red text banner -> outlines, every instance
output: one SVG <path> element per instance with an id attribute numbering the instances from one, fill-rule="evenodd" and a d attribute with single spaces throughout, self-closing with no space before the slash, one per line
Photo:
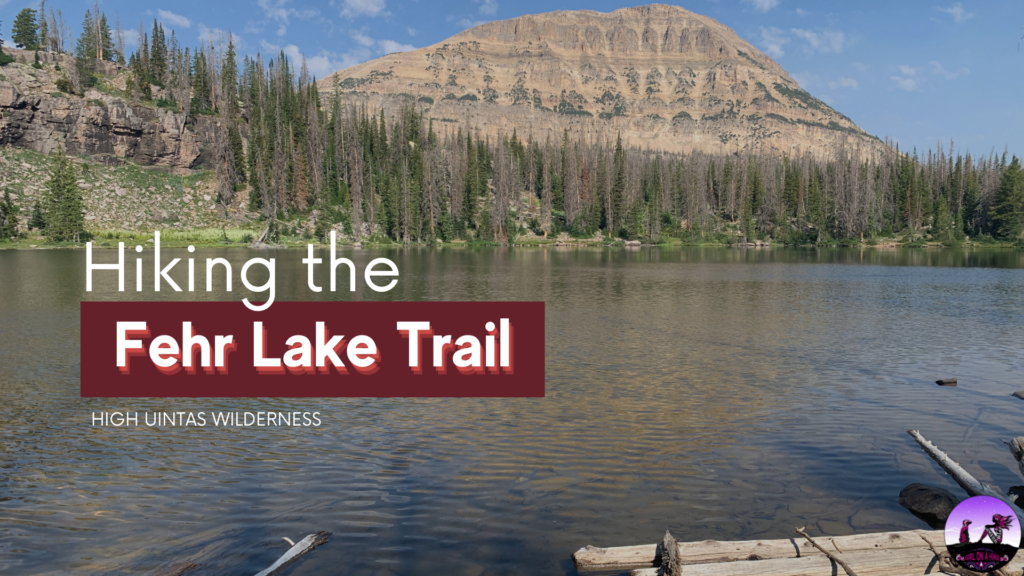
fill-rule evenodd
<path id="1" fill-rule="evenodd" d="M 279 302 L 259 313 L 234 302 L 82 302 L 81 307 L 81 397 L 544 397 L 544 302 Z"/>

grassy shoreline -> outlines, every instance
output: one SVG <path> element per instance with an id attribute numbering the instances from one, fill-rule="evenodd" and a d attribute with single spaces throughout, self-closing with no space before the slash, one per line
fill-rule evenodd
<path id="1" fill-rule="evenodd" d="M 861 243 L 837 241 L 826 242 L 821 244 L 793 245 L 774 242 L 761 242 L 756 245 L 752 244 L 725 243 L 717 241 L 688 241 L 672 238 L 656 243 L 643 243 L 642 247 L 677 247 L 788 248 L 866 248 L 883 249 L 906 248 L 996 248 L 1003 249 L 1024 248 L 1021 243 L 964 241 L 955 245 L 946 245 L 939 242 L 905 241 L 899 238 L 872 239 Z M 185 231 L 175 230 L 161 230 L 161 248 L 210 247 L 229 247 L 242 248 L 253 247 L 252 239 L 259 235 L 259 231 L 243 228 L 228 228 Z M 408 247 L 462 248 L 473 247 L 627 247 L 626 241 L 620 238 L 553 239 L 533 238 L 508 242 L 470 240 L 450 242 L 414 243 Z M 121 241 L 128 248 L 153 246 L 154 232 L 126 231 L 103 231 L 94 233 L 90 240 L 97 249 L 116 249 Z M 0 242 L 0 250 L 31 249 L 84 249 L 86 242 L 50 242 L 35 231 L 18 239 Z M 280 237 L 279 242 L 263 244 L 259 247 L 280 249 L 305 248 L 309 243 L 318 248 L 329 248 L 330 243 L 299 236 Z M 383 241 L 373 238 L 356 242 L 350 239 L 338 239 L 337 246 L 347 248 L 395 248 L 406 246 L 388 239 Z"/>

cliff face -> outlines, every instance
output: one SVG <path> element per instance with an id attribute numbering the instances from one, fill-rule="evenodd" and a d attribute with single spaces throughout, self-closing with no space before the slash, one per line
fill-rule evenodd
<path id="1" fill-rule="evenodd" d="M 201 136 L 185 126 L 185 115 L 164 109 L 135 105 L 95 90 L 88 90 L 83 98 L 65 96 L 58 91 L 55 84 L 61 75 L 49 67 L 39 70 L 26 64 L 32 61 L 32 52 L 4 49 L 20 60 L 0 69 L 0 145 L 11 145 L 48 153 L 61 145 L 70 155 L 89 156 L 101 163 L 116 164 L 126 159 L 142 164 L 185 169 L 193 166 L 202 153 Z M 41 54 L 43 59 L 66 67 L 72 65 L 71 58 L 65 55 Z M 113 76 L 117 71 L 112 63 L 100 63 L 112 70 L 100 71 Z"/>
<path id="2" fill-rule="evenodd" d="M 321 91 L 342 93 L 349 102 L 394 108 L 414 102 L 437 122 L 463 122 L 487 134 L 510 133 L 515 127 L 522 137 L 531 132 L 536 139 L 559 139 L 564 128 L 590 139 L 614 139 L 619 132 L 629 144 L 674 152 L 704 151 L 720 153 L 770 150 L 792 154 L 822 155 L 841 145 L 868 153 L 883 146 L 845 116 L 803 90 L 780 65 L 716 21 L 675 6 L 651 5 L 602 13 L 591 11 L 555 12 L 492 22 L 465 31 L 440 44 L 405 53 L 393 54 L 340 71 L 320 81 Z"/>

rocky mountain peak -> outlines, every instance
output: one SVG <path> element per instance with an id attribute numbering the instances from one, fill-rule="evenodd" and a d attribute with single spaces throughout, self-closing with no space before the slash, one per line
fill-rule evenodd
<path id="1" fill-rule="evenodd" d="M 839 146 L 861 149 L 863 154 L 878 149 L 882 144 L 829 105 L 808 93 L 776 62 L 717 21 L 676 6 L 653 4 L 604 13 L 588 10 L 554 12 L 491 22 L 468 29 L 441 43 L 409 52 L 392 54 L 335 73 L 319 82 L 322 91 L 341 93 L 347 101 L 388 108 L 414 104 L 436 121 L 465 123 L 484 133 L 529 132 L 536 138 L 559 137 L 565 128 L 590 139 L 613 139 L 620 132 L 630 144 L 673 152 L 701 151 L 719 153 L 774 150 L 792 155 L 810 153 L 820 156 Z"/>

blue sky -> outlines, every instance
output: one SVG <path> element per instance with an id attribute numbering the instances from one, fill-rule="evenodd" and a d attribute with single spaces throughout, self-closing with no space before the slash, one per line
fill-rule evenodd
<path id="1" fill-rule="evenodd" d="M 957 148 L 983 152 L 1008 146 L 1012 152 L 1024 154 L 1024 47 L 1017 48 L 1024 31 L 1024 2 L 963 0 L 812 2 L 795 0 L 695 0 L 679 5 L 718 20 L 776 60 L 807 90 L 833 105 L 870 133 L 893 138 L 904 148 L 927 148 L 954 139 Z M 626 5 L 621 0 L 569 1 L 451 0 L 442 2 L 426 0 L 193 0 L 155 1 L 104 0 L 99 5 L 111 18 L 115 10 L 126 27 L 136 29 L 141 16 L 149 30 L 155 17 L 177 31 L 179 38 L 192 44 L 211 33 L 231 29 L 245 53 L 285 50 L 289 55 L 305 54 L 311 70 L 318 76 L 391 52 L 432 45 L 474 24 L 553 10 L 593 9 L 606 12 Z M 47 5 L 61 9 L 77 34 L 85 10 L 94 2 L 50 0 Z M 24 0 L 0 0 L 3 37 L 9 41 L 13 17 L 22 7 L 38 5 Z"/>

